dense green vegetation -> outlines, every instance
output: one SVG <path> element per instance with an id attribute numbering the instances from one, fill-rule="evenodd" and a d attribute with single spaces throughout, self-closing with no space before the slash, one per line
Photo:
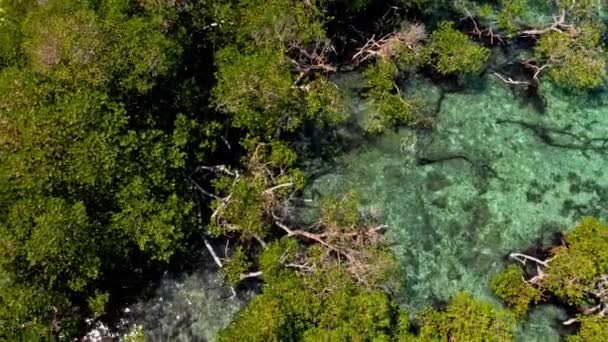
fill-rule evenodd
<path id="1" fill-rule="evenodd" d="M 453 24 L 448 22 L 442 22 L 439 26 L 437 30 L 432 33 L 429 44 L 427 46 L 429 57 L 438 72 L 442 74 L 450 74 L 454 73 L 467 74 L 479 73 L 489 56 L 489 50 L 474 43 L 463 33 L 453 28 Z"/>
<path id="2" fill-rule="evenodd" d="M 524 271 L 513 265 L 509 267 L 495 279 L 494 286 L 496 293 L 510 305 L 515 307 L 518 313 L 525 313 L 529 303 L 539 301 L 543 293 L 550 294 L 571 305 L 581 307 L 583 313 L 603 312 L 606 298 L 605 287 L 608 283 L 606 276 L 608 269 L 608 256 L 606 252 L 606 247 L 608 243 L 608 226 L 593 218 L 585 218 L 570 232 L 564 237 L 564 244 L 550 249 L 547 260 L 542 260 L 522 254 L 512 254 L 512 258 L 519 261 L 524 265 L 529 262 L 535 264 L 535 269 L 532 276 L 526 276 Z M 589 310 L 588 306 L 594 306 L 594 310 Z M 590 322 L 594 320 L 584 319 Z"/>
<path id="3" fill-rule="evenodd" d="M 493 283 L 496 294 L 506 302 L 517 314 L 522 315 L 526 313 L 528 305 L 552 296 L 569 305 L 575 306 L 579 315 L 563 324 L 580 324 L 580 331 L 577 335 L 569 336 L 567 341 L 600 341 L 605 339 L 608 328 L 608 322 L 604 316 L 606 311 L 608 279 L 606 273 L 608 266 L 606 255 L 606 247 L 608 243 L 608 226 L 592 218 L 585 218 L 570 232 L 566 235 L 562 245 L 555 247 L 548 251 L 548 258 L 544 260 L 522 254 L 512 254 L 512 258 L 520 262 L 525 266 L 528 262 L 534 264 L 535 268 L 531 275 L 515 265 L 511 265 L 501 274 L 496 277 Z"/>
<path id="4" fill-rule="evenodd" d="M 530 305 L 540 301 L 542 294 L 540 290 L 525 282 L 520 281 L 524 278 L 524 271 L 516 265 L 512 264 L 507 267 L 505 271 L 495 277 L 492 282 L 492 288 L 496 295 L 505 301 L 505 302 L 517 316 L 525 315 Z"/>
<path id="5" fill-rule="evenodd" d="M 82 335 L 88 326 L 84 319 L 105 320 L 125 295 L 114 277 L 140 277 L 169 268 L 177 255 L 191 255 L 206 247 L 230 285 L 237 289 L 252 281 L 264 284 L 261 291 L 218 337 L 225 341 L 322 340 L 429 341 L 511 341 L 516 318 L 524 318 L 529 306 L 551 294 L 565 303 L 604 312 L 604 298 L 596 291 L 608 269 L 608 227 L 588 218 L 566 236 L 567 244 L 552 249 L 550 267 L 541 263 L 536 274 L 512 265 L 491 284 L 513 313 L 460 293 L 442 308 L 433 308 L 413 316 L 406 313 L 398 306 L 399 271 L 383 232 L 382 220 L 362 208 L 356 195 L 346 189 L 342 195 L 321 200 L 315 222 L 306 226 L 293 212 L 307 178 L 302 160 L 310 151 L 300 144 L 307 126 L 330 132 L 352 123 L 350 96 L 341 90 L 333 76 L 352 69 L 365 75 L 361 95 L 368 107 L 363 126 L 364 134 L 378 134 L 402 124 L 430 128 L 432 120 L 418 101 L 406 92 L 414 70 L 437 80 L 475 78 L 485 71 L 497 40 L 531 39 L 530 60 L 520 61 L 535 71 L 527 82 L 550 80 L 566 89 L 589 90 L 605 85 L 606 56 L 601 36 L 606 32 L 592 1 L 557 1 L 555 22 L 534 28 L 520 21 L 528 6 L 525 1 L 471 2 L 431 1 L 343 1 L 234 0 L 230 1 L 64 0 L 33 1 L 1 0 L 0 5 L 0 340 L 34 339 L 52 335 L 66 340 Z M 606 322 L 599 316 L 582 317 L 580 333 L 572 341 L 605 340 Z M 217 256 L 209 239 L 234 242 L 226 255 Z M 382 25 L 360 24 L 367 14 Z M 391 7 L 397 8 L 388 20 L 384 13 Z M 466 21 L 473 21 L 476 31 L 467 30 Z M 434 10 L 442 20 L 428 20 Z M 131 338 L 144 339 L 141 329 Z"/>
<path id="6" fill-rule="evenodd" d="M 544 59 L 552 66 L 549 72 L 549 76 L 557 82 L 564 84 L 576 89 L 596 88 L 604 82 L 606 75 L 606 60 L 605 53 L 600 46 L 601 32 L 596 26 L 589 24 L 584 24 L 584 26 L 572 28 L 570 32 L 565 33 L 555 31 L 544 34 L 540 39 L 535 49 L 535 55 L 540 59 Z"/>
<path id="7" fill-rule="evenodd" d="M 134 257 L 134 252 L 149 260 L 168 261 L 185 234 L 192 203 L 185 195 L 188 186 L 180 180 L 179 173 L 184 171 L 187 155 L 185 148 L 190 139 L 190 118 L 177 112 L 163 117 L 158 115 L 158 104 L 146 103 L 162 78 L 175 73 L 175 62 L 182 52 L 180 34 L 168 34 L 169 17 L 141 9 L 139 15 L 130 15 L 129 3 L 100 4 L 97 11 L 79 2 L 52 1 L 42 6 L 27 2 L 10 3 L 2 27 L 13 25 L 19 28 L 11 30 L 15 56 L 2 55 L 0 102 L 3 142 L 0 152 L 0 214 L 2 253 L 1 332 L 3 336 L 12 336 L 24 328 L 43 333 L 48 329 L 48 318 L 52 317 L 51 327 L 67 334 L 74 334 L 90 303 L 92 315 L 97 315 L 109 297 L 102 283 L 106 272 Z M 75 305 L 82 307 L 84 311 L 73 310 Z"/>

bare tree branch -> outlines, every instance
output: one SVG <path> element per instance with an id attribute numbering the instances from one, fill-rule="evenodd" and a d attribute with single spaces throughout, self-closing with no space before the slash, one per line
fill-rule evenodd
<path id="1" fill-rule="evenodd" d="M 301 264 L 289 263 L 284 265 L 291 268 L 294 268 L 305 271 L 309 272 L 313 272 L 316 271 L 316 268 L 305 264 Z"/>
<path id="2" fill-rule="evenodd" d="M 506 77 L 506 78 L 498 73 L 494 72 L 493 74 L 505 83 L 513 85 L 530 85 L 531 83 L 527 81 L 518 81 L 514 80 L 510 77 Z"/>
<path id="3" fill-rule="evenodd" d="M 366 43 L 355 53 L 351 59 L 355 64 L 359 64 L 371 58 L 379 57 L 382 58 L 387 58 L 391 57 L 404 47 L 411 50 L 415 50 L 419 47 L 421 42 L 426 39 L 427 35 L 424 25 L 420 24 L 413 24 L 403 28 L 399 31 L 390 33 L 379 39 L 374 35 L 366 41 Z"/>
<path id="4" fill-rule="evenodd" d="M 468 9 L 465 9 L 465 16 L 461 20 L 469 19 L 472 23 L 474 27 L 472 33 L 478 36 L 480 40 L 484 35 L 490 38 L 490 44 L 494 46 L 494 39 L 498 40 L 500 43 L 504 43 L 504 41 L 500 35 L 494 33 L 493 28 L 489 27 L 484 29 L 483 30 L 479 28 L 477 21 Z"/>
<path id="5" fill-rule="evenodd" d="M 195 168 L 194 173 L 197 173 L 204 170 L 206 171 L 215 172 L 215 173 L 220 172 L 225 173 L 232 176 L 238 176 L 238 172 L 230 170 L 231 169 L 224 165 L 220 165 L 208 166 L 202 165 Z"/>
<path id="6" fill-rule="evenodd" d="M 223 265 L 220 258 L 218 256 L 211 245 L 207 238 L 203 238 L 203 241 L 207 249 L 211 255 L 213 259 L 216 264 L 220 269 L 223 268 Z"/>
<path id="7" fill-rule="evenodd" d="M 291 55 L 296 55 L 290 60 L 299 73 L 299 75 L 293 83 L 293 87 L 300 89 L 307 90 L 306 86 L 299 86 L 300 83 L 308 76 L 316 72 L 329 73 L 335 73 L 338 69 L 329 62 L 330 55 L 336 53 L 334 46 L 328 41 L 317 41 L 314 45 L 307 47 L 303 47 L 296 43 L 292 43 L 287 51 Z"/>
<path id="8" fill-rule="evenodd" d="M 190 177 L 190 181 L 193 186 L 200 192 L 204 195 L 208 197 L 213 198 L 219 200 L 223 200 L 222 198 L 212 193 L 207 191 L 203 188 L 195 181 L 191 178 Z"/>
<path id="9" fill-rule="evenodd" d="M 294 185 L 292 182 L 288 182 L 290 183 L 285 183 L 277 185 L 265 190 L 263 193 L 266 194 L 273 192 L 273 191 L 281 188 L 290 187 Z"/>
<path id="10" fill-rule="evenodd" d="M 549 63 L 548 63 L 541 66 L 536 66 L 538 65 L 533 64 L 529 61 L 527 62 L 525 62 L 524 65 L 529 68 L 534 70 L 533 79 L 537 81 L 538 81 L 538 77 L 541 72 L 545 69 L 551 66 L 550 65 Z"/>
<path id="11" fill-rule="evenodd" d="M 240 275 L 240 279 L 242 280 L 250 278 L 256 278 L 262 276 L 263 272 L 261 271 L 257 271 L 255 272 L 251 272 L 243 274 Z"/>
<path id="12" fill-rule="evenodd" d="M 580 322 L 580 320 L 576 318 L 572 318 L 567 320 L 561 323 L 564 324 L 562 325 L 568 326 L 573 324 L 576 323 Z"/>
<path id="13" fill-rule="evenodd" d="M 212 256 L 213 259 L 217 266 L 221 269 L 223 269 L 223 265 L 220 258 L 218 256 L 208 240 L 204 237 L 203 236 L 203 241 L 207 249 Z M 237 294 L 234 288 L 235 287 L 230 286 L 230 287 L 231 292 L 234 298 Z"/>
<path id="14" fill-rule="evenodd" d="M 259 236 L 260 235 L 255 234 L 253 235 L 256 240 L 265 250 L 267 246 L 266 242 Z"/>
<path id="15" fill-rule="evenodd" d="M 538 259 L 534 257 L 519 253 L 512 253 L 508 256 L 511 258 L 518 261 L 524 265 L 526 265 L 526 261 L 529 260 L 548 268 L 549 268 L 549 266 L 547 262 Z"/>
<path id="16" fill-rule="evenodd" d="M 551 31 L 561 32 L 562 33 L 566 33 L 563 29 L 571 27 L 573 25 L 566 24 L 566 10 L 562 9 L 559 16 L 554 16 L 553 18 L 554 22 L 550 25 L 544 28 L 540 29 L 537 28 L 523 31 L 519 34 L 526 36 L 537 36 L 542 35 Z"/>

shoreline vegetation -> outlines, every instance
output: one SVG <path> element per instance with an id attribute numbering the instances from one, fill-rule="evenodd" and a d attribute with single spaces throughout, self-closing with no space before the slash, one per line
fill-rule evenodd
<path id="1" fill-rule="evenodd" d="M 406 126 L 419 133 L 435 130 L 434 115 L 441 107 L 442 92 L 436 108 L 427 108 L 428 100 L 415 95 L 414 80 L 422 78 L 452 93 L 480 86 L 483 77 L 493 77 L 543 110 L 546 83 L 556 87 L 567 96 L 582 96 L 605 91 L 606 72 L 605 23 L 601 2 L 588 0 L 500 0 L 496 1 L 400 0 L 381 1 L 193 0 L 0 0 L 0 340 L 69 340 L 81 338 L 97 323 L 114 324 L 124 308 L 166 272 L 187 272 L 205 250 L 208 272 L 220 272 L 234 297 L 247 288 L 258 293 L 217 335 L 218 341 L 514 341 L 517 323 L 526 320 L 531 307 L 551 302 L 567 310 L 567 341 L 607 341 L 608 335 L 608 228 L 605 217 L 586 217 L 549 247 L 510 251 L 509 265 L 488 284 L 504 304 L 503 308 L 463 292 L 414 314 L 399 306 L 404 280 L 382 214 L 364 206 L 358 193 L 347 188 L 338 195 L 324 196 L 309 203 L 302 195 L 314 176 L 308 161 L 319 157 L 330 160 L 352 148 L 348 133 L 370 139 Z M 554 138 L 555 130 L 515 120 L 500 122 L 525 127 L 552 146 L 606 153 L 608 139 L 571 136 L 578 144 L 564 144 Z M 481 165 L 466 155 L 414 156 L 419 165 L 457 159 L 470 164 L 479 172 L 494 172 L 491 165 Z M 353 94 L 340 87 L 336 77 L 349 71 L 361 75 L 361 90 Z M 140 326 L 123 337 L 127 341 L 146 341 L 146 330 Z M 367 108 L 356 118 L 349 100 L 356 96 Z M 400 149 L 406 154 L 416 143 L 416 135 L 401 141 Z M 310 205 L 314 218 L 302 218 L 299 209 Z"/>

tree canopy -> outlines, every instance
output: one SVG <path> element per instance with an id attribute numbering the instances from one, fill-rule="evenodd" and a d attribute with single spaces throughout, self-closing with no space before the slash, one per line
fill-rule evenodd
<path id="1" fill-rule="evenodd" d="M 112 277 L 139 277 L 175 267 L 177 255 L 198 255 L 204 247 L 224 277 L 235 292 L 255 281 L 262 290 L 218 337 L 224 341 L 323 340 L 476 341 L 513 340 L 514 319 L 525 317 L 529 305 L 542 302 L 549 293 L 569 305 L 604 313 L 607 299 L 602 291 L 608 266 L 606 226 L 593 219 L 584 219 L 565 239 L 566 243 L 548 251 L 549 261 L 514 253 L 515 260 L 536 262 L 536 270 L 511 265 L 490 284 L 515 315 L 462 293 L 444 305 L 411 315 L 398 306 L 400 272 L 381 218 L 362 204 L 359 195 L 347 189 L 314 202 L 314 222 L 304 222 L 298 212 L 311 167 L 302 158 L 311 154 L 308 132 L 314 130 L 328 147 L 343 149 L 340 132 L 349 129 L 368 138 L 402 125 L 431 130 L 433 119 L 423 102 L 413 96 L 414 73 L 442 87 L 464 87 L 463 78 L 478 80 L 489 71 L 511 85 L 535 87 L 545 80 L 581 92 L 601 87 L 606 79 L 605 30 L 595 1 L 562 0 L 548 5 L 555 22 L 530 24 L 526 15 L 532 5 L 525 0 L 483 1 L 342 1 L 230 0 L 218 1 L 84 0 L 0 0 L 0 340 L 79 339 L 92 321 L 104 321 L 126 291 Z M 502 75 L 495 56 L 522 42 L 527 50 L 508 62 L 529 71 L 525 81 Z M 602 339 L 605 323 L 598 315 L 579 317 L 581 330 L 572 340 Z M 362 74 L 362 81 L 349 92 L 340 85 L 340 75 Z M 353 103 L 364 106 L 363 119 L 352 115 Z M 144 333 L 139 327 L 128 338 L 142 341 Z M 219 243 L 226 245 L 223 254 L 216 250 Z"/>
<path id="2" fill-rule="evenodd" d="M 16 48 L 12 56 L 3 54 L 0 72 L 0 128 L 3 139 L 0 149 L 0 241 L 2 245 L 1 336 L 11 340 L 23 327 L 41 332 L 46 331 L 45 317 L 51 317 L 51 330 L 64 336 L 75 334 L 80 329 L 81 317 L 89 311 L 85 298 L 100 312 L 107 301 L 106 287 L 96 285 L 116 263 L 127 263 L 134 253 L 165 263 L 178 248 L 187 226 L 192 204 L 187 195 L 188 188 L 180 179 L 186 163 L 190 120 L 187 116 L 175 114 L 161 117 L 154 106 L 141 107 L 138 102 L 153 95 L 161 79 L 172 74 L 181 53 L 180 34 L 169 34 L 170 18 L 146 11 L 133 15 L 129 3 L 103 2 L 96 6 L 83 2 L 49 1 L 43 3 L 11 2 L 6 10 L 8 18 L 2 25 L 2 36 L 8 35 Z"/>
<path id="3" fill-rule="evenodd" d="M 581 220 L 577 226 L 565 236 L 563 244 L 555 247 L 548 251 L 548 258 L 544 260 L 524 254 L 518 253 L 510 254 L 513 259 L 523 264 L 530 263 L 535 266 L 534 271 L 529 273 L 515 265 L 511 265 L 494 279 L 493 286 L 497 295 L 504 300 L 519 315 L 525 314 L 530 303 L 538 302 L 545 298 L 545 294 L 549 294 L 570 305 L 576 306 L 580 314 L 563 324 L 581 323 L 581 329 L 578 335 L 570 336 L 568 340 L 577 341 L 601 340 L 602 332 L 606 324 L 605 313 L 608 308 L 606 304 L 608 297 L 606 293 L 608 282 L 606 275 L 608 268 L 608 258 L 605 250 L 608 245 L 608 227 L 596 219 L 587 217 Z"/>

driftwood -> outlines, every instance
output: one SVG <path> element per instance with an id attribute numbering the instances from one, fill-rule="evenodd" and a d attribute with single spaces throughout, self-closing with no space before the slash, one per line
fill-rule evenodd
<path id="1" fill-rule="evenodd" d="M 315 44 L 308 47 L 303 47 L 297 44 L 293 43 L 287 51 L 288 55 L 294 55 L 290 60 L 296 70 L 299 74 L 293 84 L 293 88 L 300 88 L 306 90 L 305 86 L 300 86 L 301 82 L 308 77 L 317 72 L 329 74 L 336 72 L 337 70 L 336 66 L 332 65 L 329 60 L 331 55 L 336 53 L 334 46 L 328 41 L 317 41 Z"/>
<path id="2" fill-rule="evenodd" d="M 531 83 L 527 81 L 518 81 L 514 80 L 510 77 L 506 77 L 501 75 L 501 74 L 494 72 L 493 75 L 494 75 L 500 79 L 502 81 L 507 84 L 516 85 L 531 85 Z"/>
<path id="3" fill-rule="evenodd" d="M 525 254 L 519 253 L 512 253 L 508 256 L 511 258 L 518 261 L 524 265 L 526 265 L 526 261 L 531 261 L 548 268 L 549 266 L 547 262 L 545 261 L 540 260 L 536 258 Z"/>
<path id="4" fill-rule="evenodd" d="M 566 23 L 566 14 L 568 13 L 563 8 L 559 16 L 553 16 L 554 22 L 550 25 L 543 28 L 535 28 L 527 30 L 520 32 L 521 35 L 526 36 L 538 36 L 553 31 L 564 33 L 564 29 L 572 27 L 572 25 Z"/>
<path id="5" fill-rule="evenodd" d="M 349 271 L 353 277 L 363 284 L 370 285 L 365 275 L 371 270 L 373 260 L 368 260 L 365 249 L 372 246 L 378 245 L 382 238 L 380 231 L 387 227 L 382 225 L 367 227 L 356 227 L 351 231 L 335 231 L 326 227 L 317 233 L 300 229 L 294 229 L 285 224 L 280 217 L 273 215 L 275 219 L 275 224 L 285 232 L 289 236 L 302 238 L 318 244 L 323 247 L 328 251 L 327 256 L 332 254 L 339 263 L 345 262 Z M 309 265 L 305 258 L 301 263 L 290 263 L 287 266 L 299 269 L 307 272 L 314 271 L 315 267 Z M 317 226 L 323 227 L 321 222 Z"/>
<path id="6" fill-rule="evenodd" d="M 491 26 L 484 29 L 480 29 L 477 21 L 468 9 L 465 9 L 465 17 L 462 18 L 461 21 L 465 20 L 469 20 L 473 25 L 473 29 L 472 33 L 480 39 L 484 36 L 490 38 L 490 44 L 494 46 L 494 41 L 496 40 L 503 44 L 504 42 L 503 38 L 498 34 L 496 34 Z"/>
<path id="7" fill-rule="evenodd" d="M 422 41 L 426 39 L 427 35 L 424 25 L 420 24 L 412 24 L 399 31 L 390 33 L 378 39 L 374 34 L 371 38 L 366 41 L 366 42 L 353 56 L 351 60 L 356 64 L 359 64 L 371 58 L 389 58 L 395 55 L 401 49 L 406 48 L 412 50 L 412 51 L 418 49 Z"/>
<path id="8" fill-rule="evenodd" d="M 601 317 L 608 315 L 608 274 L 605 274 L 598 277 L 595 284 L 594 288 L 587 291 L 588 295 L 595 297 L 598 305 L 581 311 L 582 315 L 590 315 L 595 314 Z M 521 263 L 525 266 L 528 262 L 533 262 L 536 266 L 537 274 L 531 278 L 524 281 L 533 286 L 540 286 L 546 274 L 544 270 L 550 267 L 550 263 L 554 258 L 543 260 L 521 253 L 511 253 L 509 257 Z M 561 323 L 564 325 L 570 325 L 581 321 L 577 318 L 571 318 Z"/>
<path id="9" fill-rule="evenodd" d="M 217 265 L 219 269 L 223 269 L 223 264 L 220 258 L 206 236 L 203 236 L 203 242 L 207 250 L 212 257 L 213 261 Z M 200 201 L 200 196 L 194 196 L 198 199 L 197 207 L 198 205 L 197 218 L 198 227 L 201 232 L 204 232 L 204 227 L 202 211 L 203 204 L 201 200 Z M 235 290 L 231 285 L 230 290 L 234 298 L 237 295 Z"/>
<path id="10" fill-rule="evenodd" d="M 531 63 L 531 61 L 527 61 L 529 62 L 525 62 L 524 65 L 529 68 L 534 70 L 533 79 L 537 82 L 539 81 L 538 77 L 543 70 L 551 66 L 550 65 L 549 63 L 548 63 L 541 66 L 537 66 L 537 65 Z"/>
<path id="11" fill-rule="evenodd" d="M 194 171 L 226 175 L 233 178 L 232 185 L 222 193 L 215 193 L 204 188 L 190 177 L 193 189 L 199 200 L 205 197 L 214 201 L 215 207 L 210 219 L 229 232 L 238 232 L 242 231 L 241 227 L 223 217 L 223 212 L 236 198 L 231 189 L 240 181 L 260 181 L 266 185 L 266 189 L 260 189 L 260 199 L 263 203 L 263 214 L 271 225 L 279 229 L 289 237 L 300 238 L 321 246 L 326 252 L 319 260 L 311 261 L 305 253 L 298 254 L 295 260 L 281 260 L 285 267 L 293 268 L 300 272 L 313 272 L 317 269 L 335 262 L 345 265 L 354 278 L 364 284 L 368 282 L 378 269 L 371 259 L 370 250 L 382 241 L 381 230 L 386 227 L 382 225 L 375 226 L 364 224 L 347 227 L 335 227 L 330 223 L 326 224 L 320 221 L 307 229 L 300 229 L 290 228 L 287 223 L 290 216 L 289 193 L 283 190 L 295 187 L 294 181 L 284 181 L 284 176 L 288 174 L 288 170 L 270 163 L 265 157 L 267 144 L 259 144 L 251 154 L 247 163 L 247 174 L 242 176 L 239 172 L 222 165 L 214 166 L 200 166 Z M 203 237 L 204 244 L 216 265 L 221 269 L 225 267 L 224 261 L 207 238 Z M 240 280 L 262 277 L 262 272 L 253 270 L 240 275 Z M 253 234 L 250 238 L 255 240 L 265 249 L 267 243 L 259 236 Z M 202 232 L 204 230 L 201 209 L 203 203 L 199 202 L 199 225 Z M 225 250 L 224 255 L 229 254 Z"/>

